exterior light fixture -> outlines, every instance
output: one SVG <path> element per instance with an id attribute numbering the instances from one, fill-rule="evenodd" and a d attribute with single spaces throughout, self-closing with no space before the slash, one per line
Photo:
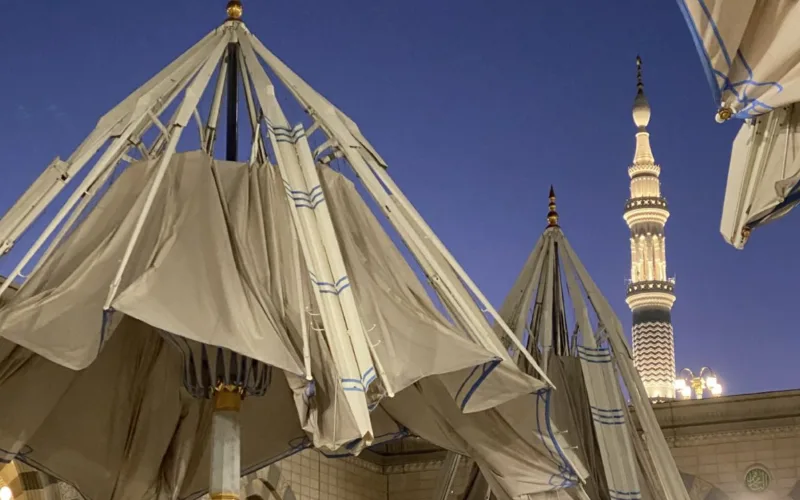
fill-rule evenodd
<path id="1" fill-rule="evenodd" d="M 691 399 L 694 393 L 694 399 L 703 399 L 706 389 L 713 398 L 722 395 L 723 387 L 719 382 L 718 378 L 712 369 L 708 367 L 703 367 L 697 377 L 688 367 L 681 370 L 675 380 L 675 386 L 676 398 L 681 399 Z"/>

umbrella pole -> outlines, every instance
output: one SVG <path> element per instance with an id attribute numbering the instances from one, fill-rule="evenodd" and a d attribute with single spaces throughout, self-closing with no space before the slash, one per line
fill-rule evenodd
<path id="1" fill-rule="evenodd" d="M 239 411 L 241 406 L 242 394 L 240 388 L 232 385 L 221 385 L 214 389 L 211 437 L 211 454 L 210 496 L 212 500 L 238 500 L 240 496 L 240 428 Z"/>
<path id="2" fill-rule="evenodd" d="M 211 500 L 238 500 L 240 496 L 240 429 L 239 412 L 243 395 L 242 388 L 234 385 L 220 384 L 214 389 L 211 440 L 212 438 L 210 489 Z M 237 44 L 232 42 L 227 46 L 227 65 L 226 84 L 227 88 L 226 161 L 237 161 L 238 157 L 238 76 L 239 71 L 237 66 L 238 56 Z M 232 0 L 228 5 L 229 17 L 233 17 L 231 6 L 241 8 L 241 4 Z"/>

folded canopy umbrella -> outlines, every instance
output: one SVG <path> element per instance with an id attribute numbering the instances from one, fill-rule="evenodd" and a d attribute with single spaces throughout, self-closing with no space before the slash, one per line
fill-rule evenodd
<path id="1" fill-rule="evenodd" d="M 745 120 L 733 143 L 721 225 L 722 236 L 736 248 L 743 248 L 753 229 L 786 215 L 800 200 L 800 146 L 797 142 L 800 93 L 800 33 L 796 28 L 800 20 L 800 4 L 791 0 L 760 1 L 678 0 L 696 46 L 718 108 L 717 119 L 721 122 L 732 117 Z"/>
<path id="2" fill-rule="evenodd" d="M 547 227 L 532 251 L 501 308 L 501 315 L 559 387 L 559 391 L 542 390 L 538 396 L 563 434 L 566 445 L 561 448 L 571 450 L 586 468 L 586 485 L 570 484 L 566 490 L 576 495 L 586 493 L 589 498 L 617 500 L 658 499 L 662 500 L 689 499 L 688 494 L 655 417 L 640 377 L 636 371 L 620 322 L 576 255 L 559 225 L 554 192 L 551 187 Z M 499 500 L 507 498 L 497 487 L 495 478 L 483 471 L 483 477 L 475 476 L 470 498 L 487 498 L 488 490 Z M 504 415 L 531 414 L 536 412 L 517 413 L 522 398 L 490 410 Z M 641 436 L 634 427 L 624 396 L 626 392 L 644 431 Z M 528 494 L 524 499 L 558 498 L 547 491 Z M 509 424 L 523 435 L 524 421 L 508 419 Z M 527 361 L 516 353 L 521 369 L 532 370 Z"/>
<path id="3" fill-rule="evenodd" d="M 9 250 L 27 230 L 41 229 L 0 288 L 0 360 L 0 397 L 16 411 L 0 414 L 0 447 L 7 458 L 23 461 L 70 483 L 92 500 L 131 498 L 193 498 L 210 489 L 213 498 L 236 498 L 240 476 L 310 445 L 334 453 L 357 453 L 374 442 L 425 429 L 422 422 L 382 409 L 382 402 L 407 400 L 430 378 L 438 400 L 428 400 L 429 411 L 455 416 L 488 410 L 552 386 L 528 353 L 536 378 L 517 368 L 504 344 L 523 346 L 388 175 L 386 164 L 353 122 L 276 58 L 243 24 L 241 2 L 228 3 L 228 20 L 100 119 L 95 129 L 67 160 L 56 159 L 0 221 L 0 249 Z M 533 463 L 537 488 L 552 488 L 539 478 L 564 473 L 579 481 L 578 466 L 547 451 L 559 437 L 554 429 L 515 451 L 514 461 L 493 453 L 482 461 L 504 477 L 507 467 L 519 474 Z M 442 307 L 437 306 L 352 181 L 328 166 L 336 157 L 349 166 L 424 273 Z M 305 122 L 290 124 L 265 65 L 307 114 Z M 240 88 L 250 124 L 248 158 L 238 158 L 237 98 Z M 43 229 L 33 224 L 72 181 L 79 183 Z M 214 157 L 223 97 L 227 105 L 225 161 Z M 486 447 L 488 427 L 454 434 L 454 448 L 469 453 L 464 440 L 481 440 Z M 197 129 L 199 151 L 178 150 L 183 134 Z M 36 264 L 19 289 L 11 289 L 23 269 Z M 496 336 L 484 311 L 494 318 L 502 334 Z"/>

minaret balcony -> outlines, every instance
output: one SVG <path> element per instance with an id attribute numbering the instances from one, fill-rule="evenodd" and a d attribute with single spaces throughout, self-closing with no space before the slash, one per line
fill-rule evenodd
<path id="1" fill-rule="evenodd" d="M 666 199 L 659 197 L 642 197 L 629 199 L 626 203 L 623 217 L 630 228 L 637 224 L 648 223 L 655 223 L 664 226 L 669 216 Z"/>
<path id="2" fill-rule="evenodd" d="M 625 212 L 626 212 L 640 208 L 659 208 L 664 210 L 668 210 L 666 199 L 662 197 L 642 197 L 638 198 L 632 198 L 626 201 Z"/>
<path id="3" fill-rule="evenodd" d="M 627 295 L 629 296 L 637 293 L 651 291 L 659 291 L 674 294 L 675 281 L 672 277 L 664 281 L 658 280 L 647 281 L 629 282 L 627 289 Z"/>
<path id="4" fill-rule="evenodd" d="M 665 280 L 658 280 L 630 282 L 627 288 L 626 301 L 632 309 L 645 306 L 661 306 L 671 308 L 675 300 L 675 283 L 674 279 L 669 279 Z"/>

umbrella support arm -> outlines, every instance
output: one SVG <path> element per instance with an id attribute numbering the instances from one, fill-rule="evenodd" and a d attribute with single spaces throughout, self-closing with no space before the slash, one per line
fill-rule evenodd
<path id="1" fill-rule="evenodd" d="M 238 500 L 240 496 L 240 475 L 241 471 L 240 458 L 240 427 L 239 414 L 242 398 L 241 390 L 234 386 L 219 385 L 214 392 L 211 434 L 210 487 L 209 492 L 212 500 Z"/>

